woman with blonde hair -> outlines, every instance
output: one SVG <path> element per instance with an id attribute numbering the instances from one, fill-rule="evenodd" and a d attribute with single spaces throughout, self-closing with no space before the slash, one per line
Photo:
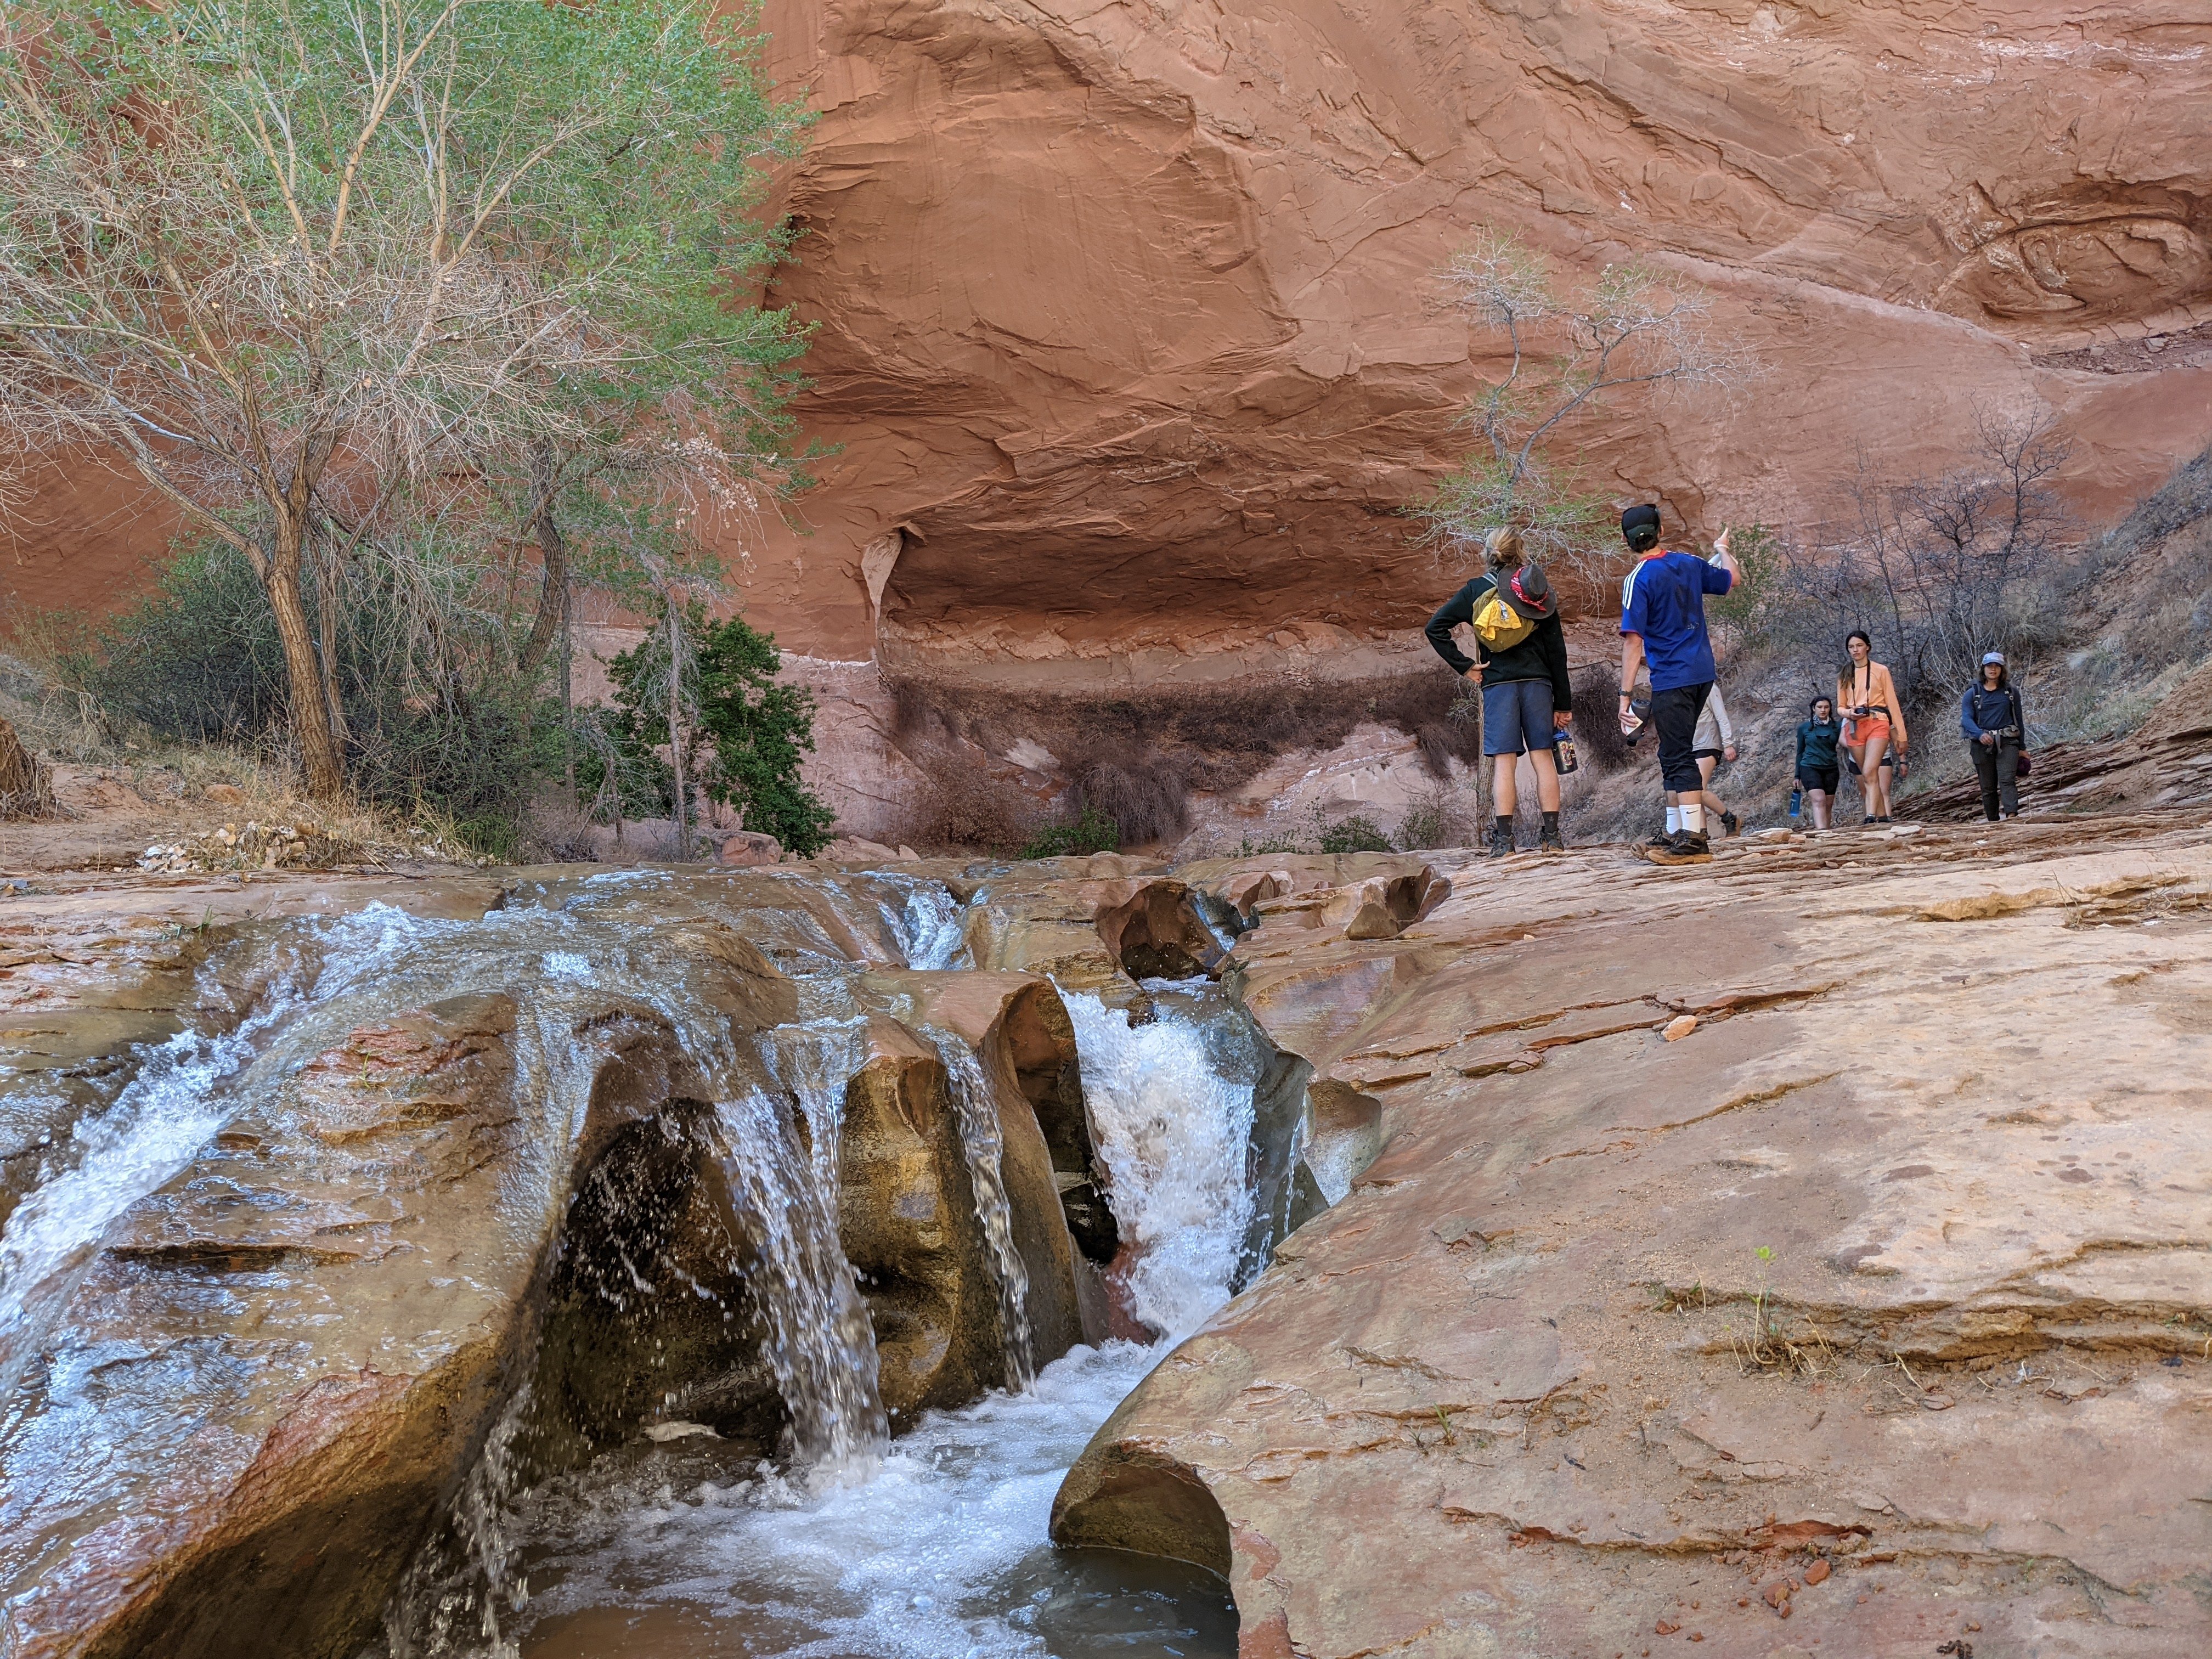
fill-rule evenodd
<path id="1" fill-rule="evenodd" d="M 1512 529 L 1492 530 L 1485 538 L 1486 573 L 1468 582 L 1433 615 L 1425 631 L 1432 647 L 1450 668 L 1481 690 L 1483 751 L 1491 759 L 1495 820 L 1489 835 L 1488 854 L 1504 857 L 1515 852 L 1513 820 L 1517 806 L 1516 769 L 1525 753 L 1534 773 L 1542 818 L 1537 851 L 1553 854 L 1565 851 L 1559 823 L 1560 789 L 1553 746 L 1571 722 L 1572 704 L 1565 644 L 1556 600 L 1540 567 L 1524 560 L 1522 539 Z M 1455 644 L 1452 629 L 1464 624 L 1474 631 L 1476 655 L 1471 659 Z"/>
<path id="2" fill-rule="evenodd" d="M 1844 744 L 1853 757 L 1866 810 L 1865 823 L 1891 823 L 1890 802 L 1882 768 L 1893 745 L 1900 757 L 1907 746 L 1907 735 L 1901 706 L 1889 668 L 1873 660 L 1870 635 L 1856 629 L 1847 637 L 1847 659 L 1838 672 L 1837 709 L 1845 719 Z"/>

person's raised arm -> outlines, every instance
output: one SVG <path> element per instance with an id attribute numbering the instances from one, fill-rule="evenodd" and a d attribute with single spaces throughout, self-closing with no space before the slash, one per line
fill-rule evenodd
<path id="1" fill-rule="evenodd" d="M 1708 572 L 1717 571 L 1724 574 L 1726 580 L 1716 586 L 1708 574 L 1705 584 L 1706 591 L 1717 593 L 1727 593 L 1741 578 L 1741 569 L 1729 550 L 1732 528 L 1725 528 L 1714 544 L 1713 556 L 1708 562 Z"/>

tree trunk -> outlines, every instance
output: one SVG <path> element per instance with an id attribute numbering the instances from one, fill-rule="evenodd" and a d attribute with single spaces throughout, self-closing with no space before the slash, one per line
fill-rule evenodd
<path id="1" fill-rule="evenodd" d="M 555 480 L 554 462 L 550 446 L 540 444 L 532 450 L 533 508 L 531 528 L 539 548 L 543 567 L 543 579 L 536 617 L 518 659 L 518 673 L 526 683 L 544 662 L 558 632 L 564 637 L 569 583 L 568 551 L 554 515 Z"/>
<path id="2" fill-rule="evenodd" d="M 579 799 L 576 776 L 574 732 L 573 641 L 573 592 L 571 584 L 563 580 L 560 627 L 560 678 L 562 709 L 562 741 L 566 788 L 572 808 L 578 806 Z"/>
<path id="3" fill-rule="evenodd" d="M 50 774 L 42 763 L 22 744 L 10 723 L 0 718 L 0 817 L 32 817 L 45 815 L 53 805 Z"/>
<path id="4" fill-rule="evenodd" d="M 673 772 L 672 798 L 678 860 L 688 860 L 690 851 L 688 822 L 688 785 L 682 736 L 681 658 L 680 619 L 672 593 L 666 603 L 671 657 L 668 720 Z"/>
<path id="5" fill-rule="evenodd" d="M 325 549 L 316 559 L 321 680 L 324 700 L 336 742 L 342 747 L 349 736 L 337 675 L 339 591 L 336 550 Z"/>
<path id="6" fill-rule="evenodd" d="M 289 713 L 311 795 L 322 801 L 334 800 L 342 793 L 344 781 L 343 757 L 330 718 L 315 640 L 304 606 L 301 584 L 302 554 L 299 524 L 280 520 L 269 565 L 267 590 L 286 662 Z"/>

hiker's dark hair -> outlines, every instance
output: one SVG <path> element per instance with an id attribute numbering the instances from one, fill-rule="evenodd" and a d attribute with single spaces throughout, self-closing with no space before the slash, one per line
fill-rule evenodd
<path id="1" fill-rule="evenodd" d="M 1661 533 L 1659 526 L 1652 524 L 1640 523 L 1624 532 L 1625 539 L 1631 550 L 1640 554 L 1650 550 L 1657 545 Z"/>
<path id="2" fill-rule="evenodd" d="M 1850 656 L 1848 647 L 1852 640 L 1864 641 L 1868 647 L 1869 664 L 1873 658 L 1873 641 L 1870 635 L 1864 629 L 1854 629 L 1846 635 L 1846 650 L 1842 664 L 1838 672 L 1838 684 L 1840 688 L 1853 682 L 1856 666 Z"/>
<path id="3" fill-rule="evenodd" d="M 1996 669 L 1998 677 L 1996 689 L 2001 690 L 2009 690 L 2008 666 L 2004 663 L 1982 665 L 1978 675 L 1977 685 L 1984 689 L 1988 689 L 1986 677 L 1988 669 L 1993 666 Z"/>
<path id="4" fill-rule="evenodd" d="M 1835 698 L 1830 694 L 1820 694 L 1812 698 L 1808 703 L 1808 718 L 1817 720 L 1817 708 L 1822 703 L 1826 703 L 1830 706 L 1832 716 L 1836 703 Z"/>

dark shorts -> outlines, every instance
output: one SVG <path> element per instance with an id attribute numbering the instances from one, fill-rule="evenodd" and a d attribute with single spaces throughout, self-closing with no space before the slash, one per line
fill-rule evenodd
<path id="1" fill-rule="evenodd" d="M 1692 750 L 1692 758 L 1696 760 L 1711 759 L 1717 763 L 1724 761 L 1724 750 L 1717 749 L 1700 748 Z"/>
<path id="2" fill-rule="evenodd" d="M 1483 750 L 1486 756 L 1516 755 L 1539 749 L 1550 750 L 1555 744 L 1553 686 L 1549 680 L 1525 680 L 1483 684 Z"/>
<path id="3" fill-rule="evenodd" d="M 1796 772 L 1796 780 L 1804 789 L 1833 795 L 1838 792 L 1839 768 L 1819 769 L 1802 766 Z"/>
<path id="4" fill-rule="evenodd" d="M 1710 683 L 1655 691 L 1650 702 L 1649 717 L 1657 734 L 1659 760 L 1665 789 L 1680 794 L 1701 793 L 1705 784 L 1693 752 L 1696 726 L 1712 686 Z"/>

